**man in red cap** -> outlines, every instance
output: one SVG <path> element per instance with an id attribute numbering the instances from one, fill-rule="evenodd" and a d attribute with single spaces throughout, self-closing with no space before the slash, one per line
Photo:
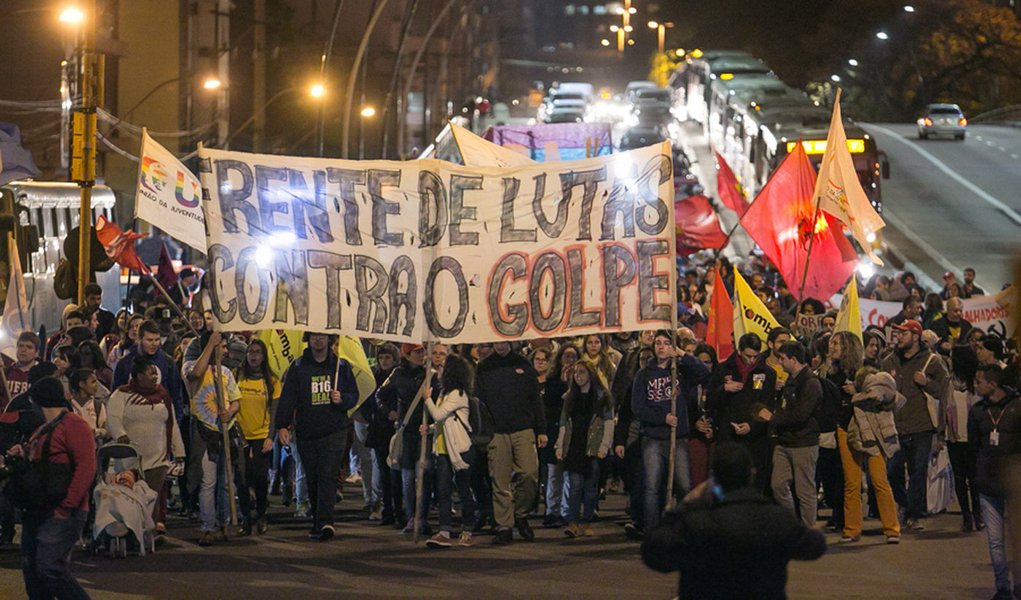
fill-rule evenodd
<path id="1" fill-rule="evenodd" d="M 945 408 L 942 404 L 948 390 L 949 380 L 947 368 L 942 358 L 921 345 L 922 327 L 918 320 L 908 319 L 894 327 L 897 343 L 896 349 L 883 361 L 883 369 L 895 377 L 898 392 L 906 398 L 905 405 L 894 415 L 901 449 L 889 460 L 890 483 L 896 500 L 904 512 L 904 528 L 909 531 L 923 529 L 919 521 L 926 513 L 926 475 L 930 456 L 940 447 L 934 444 L 934 438 L 939 435 L 938 444 L 942 444 L 942 413 Z M 905 465 L 907 466 L 908 480 L 905 487 Z"/>

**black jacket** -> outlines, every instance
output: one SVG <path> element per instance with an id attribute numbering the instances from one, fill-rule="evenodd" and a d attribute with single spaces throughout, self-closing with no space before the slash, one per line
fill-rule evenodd
<path id="1" fill-rule="evenodd" d="M 773 412 L 776 402 L 776 372 L 761 359 L 752 369 L 742 390 L 735 392 L 727 392 L 724 388 L 726 377 L 730 376 L 734 381 L 741 381 L 738 371 L 737 361 L 741 360 L 738 353 L 734 353 L 715 369 L 709 385 L 709 404 L 708 408 L 718 430 L 720 442 L 733 441 L 747 443 L 768 438 L 769 426 L 756 415 L 764 406 Z M 751 428 L 750 434 L 742 436 L 736 434 L 730 422 L 737 423 L 747 422 Z"/>
<path id="2" fill-rule="evenodd" d="M 1021 453 L 1021 402 L 1016 391 L 1008 388 L 1006 397 L 999 403 L 993 403 L 987 397 L 980 400 L 970 409 L 968 419 L 968 441 L 976 451 L 976 468 L 975 485 L 982 494 L 993 496 L 1001 496 L 1005 493 L 1002 474 L 1012 455 L 1016 460 Z M 997 420 L 998 444 L 994 445 L 990 444 L 990 434 L 994 429 L 993 419 Z"/>
<path id="3" fill-rule="evenodd" d="M 957 323 L 951 323 L 945 314 L 943 316 L 932 323 L 931 329 L 938 335 L 941 340 L 947 340 L 951 339 L 950 330 L 951 325 L 960 328 L 960 332 L 956 340 L 959 342 L 966 339 L 972 327 L 971 323 L 962 317 Z"/>
<path id="4" fill-rule="evenodd" d="M 815 415 L 823 396 L 822 384 L 806 365 L 795 377 L 789 377 L 781 393 L 781 401 L 772 417 L 771 424 L 779 445 L 790 448 L 815 446 L 819 443 L 820 428 Z"/>
<path id="5" fill-rule="evenodd" d="M 512 351 L 505 356 L 501 356 L 495 352 L 480 362 L 476 372 L 476 392 L 480 401 L 484 403 L 492 415 L 495 433 L 512 433 L 532 428 L 536 434 L 545 434 L 547 424 L 543 404 L 539 392 L 538 375 L 527 359 L 523 356 Z"/>
<path id="6" fill-rule="evenodd" d="M 666 514 L 656 528 L 647 533 L 641 547 L 643 560 L 649 567 L 661 572 L 680 571 L 679 597 L 697 599 L 786 599 L 787 563 L 791 560 L 815 560 L 826 552 L 825 536 L 820 531 L 805 527 L 794 514 L 747 487 L 717 498 L 686 504 L 679 511 Z"/>
<path id="7" fill-rule="evenodd" d="M 345 431 L 349 425 L 347 411 L 357 404 L 359 393 L 351 366 L 346 360 L 339 359 L 331 350 L 323 362 L 315 362 L 310 348 L 306 350 L 288 369 L 285 375 L 275 421 L 277 429 L 287 428 L 294 423 L 297 440 L 315 440 L 336 432 Z M 336 372 L 342 401 L 338 404 L 333 403 L 330 398 L 333 389 Z"/>

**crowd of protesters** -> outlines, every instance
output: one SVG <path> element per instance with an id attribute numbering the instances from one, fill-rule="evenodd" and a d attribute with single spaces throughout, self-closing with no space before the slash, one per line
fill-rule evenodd
<path id="1" fill-rule="evenodd" d="M 861 281 L 862 297 L 903 302 L 903 311 L 882 327 L 869 327 L 862 336 L 834 329 L 836 313 L 817 300 L 796 301 L 774 272 L 753 260 L 740 268 L 779 324 L 764 337 L 743 334 L 723 361 L 705 341 L 711 278 L 698 266 L 682 272 L 678 293 L 679 329 L 463 345 L 390 344 L 363 339 L 378 389 L 361 399 L 351 363 L 337 356 L 335 335 L 305 333 L 306 348 L 280 378 L 270 370 L 268 345 L 253 335 L 213 332 L 199 292 L 181 297 L 183 314 L 155 301 L 113 314 L 102 307 L 103 289 L 89 285 L 84 306 L 65 309 L 60 330 L 44 340 L 31 331 L 18 336 L 15 360 L 4 357 L 3 451 L 38 458 L 42 437 L 49 455 L 56 453 L 56 430 L 74 483 L 53 513 L 23 517 L 23 534 L 52 526 L 53 515 L 76 517 L 72 526 L 62 522 L 47 552 L 25 546 L 26 584 L 73 591 L 65 554 L 81 538 L 90 503 L 89 486 L 96 463 L 77 459 L 107 443 L 131 443 L 141 452 L 143 480 L 158 496 L 152 517 L 158 542 L 166 538 L 168 511 L 198 518 L 201 547 L 268 531 L 270 495 L 311 523 L 309 539 L 325 542 L 336 536 L 335 508 L 345 481 L 361 483 L 365 520 L 425 536 L 429 547 L 473 546 L 482 531 L 500 545 L 535 539 L 530 517 L 569 538 L 594 536 L 606 491 L 626 493 L 628 518 L 623 535 L 652 541 L 658 525 L 677 526 L 663 511 L 712 478 L 713 452 L 724 447 L 742 449 L 726 456 L 739 472 L 717 494 L 737 489 L 780 506 L 808 528 L 825 527 L 849 545 L 861 541 L 865 516 L 878 516 L 887 544 L 924 527 L 929 459 L 947 448 L 962 516 L 961 531 L 987 530 L 998 593 L 1011 594 L 1004 542 L 1005 485 L 1000 470 L 1005 456 L 1021 454 L 1021 404 L 1016 403 L 1019 359 L 1014 342 L 974 328 L 961 315 L 961 299 L 981 293 L 969 268 L 960 285 L 950 273 L 942 290 L 926 292 L 910 273 Z M 16 526 L 14 502 L 6 495 L 0 502 L 0 543 L 12 543 Z M 814 331 L 797 330 L 797 315 L 823 315 Z M 721 275 L 730 293 L 735 267 L 722 260 Z M 232 507 L 239 513 L 239 529 L 229 530 Z"/>

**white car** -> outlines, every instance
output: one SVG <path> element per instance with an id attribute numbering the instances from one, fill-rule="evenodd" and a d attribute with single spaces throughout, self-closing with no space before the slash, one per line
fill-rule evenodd
<path id="1" fill-rule="evenodd" d="M 919 139 L 928 139 L 930 135 L 952 135 L 955 139 L 964 140 L 966 135 L 967 120 L 959 106 L 955 104 L 930 104 L 926 108 L 922 116 L 917 120 L 918 134 Z"/>

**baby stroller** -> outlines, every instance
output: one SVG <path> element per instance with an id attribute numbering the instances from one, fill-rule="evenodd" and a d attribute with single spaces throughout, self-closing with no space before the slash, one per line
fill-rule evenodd
<path id="1" fill-rule="evenodd" d="M 141 456 L 137 449 L 129 444 L 111 443 L 100 447 L 97 456 L 97 480 L 93 495 L 94 501 L 93 552 L 108 551 L 111 557 L 127 557 L 130 548 L 137 549 L 140 556 L 155 550 L 155 524 L 151 515 L 158 495 L 142 479 Z"/>

